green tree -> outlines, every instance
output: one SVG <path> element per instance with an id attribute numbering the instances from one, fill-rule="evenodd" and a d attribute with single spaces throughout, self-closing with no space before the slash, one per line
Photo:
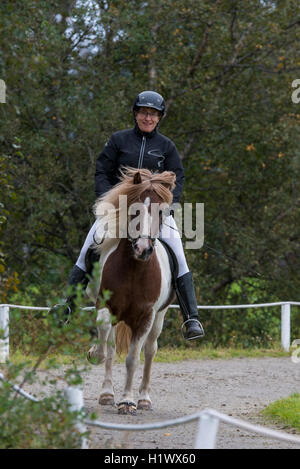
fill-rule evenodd
<path id="1" fill-rule="evenodd" d="M 2 233 L 8 265 L 20 273 L 21 283 L 60 284 L 67 276 L 67 269 L 75 260 L 93 218 L 91 208 L 94 200 L 93 179 L 97 155 L 112 132 L 133 125 L 131 107 L 134 96 L 143 89 L 154 88 L 165 96 L 167 101 L 167 118 L 161 123 L 161 131 L 175 141 L 182 157 L 187 177 L 182 201 L 205 203 L 205 244 L 202 250 L 187 251 L 189 264 L 195 275 L 199 303 L 222 303 L 232 299 L 232 285 L 239 285 L 238 302 L 247 301 L 252 295 L 250 286 L 255 278 L 259 300 L 297 299 L 299 287 L 299 197 L 297 187 L 299 175 L 299 109 L 291 100 L 292 84 L 299 70 L 299 3 L 295 0 L 265 1 L 217 0 L 213 1 L 171 0 L 125 2 L 120 0 L 51 2 L 27 0 L 23 2 L 2 2 L 0 8 L 3 37 L 0 59 L 0 76 L 7 82 L 7 105 L 1 105 L 1 145 L 8 158 L 7 172 L 16 196 L 14 200 L 4 200 L 10 215 Z M 214 338 L 221 332 L 222 320 L 217 314 L 204 316 Z"/>

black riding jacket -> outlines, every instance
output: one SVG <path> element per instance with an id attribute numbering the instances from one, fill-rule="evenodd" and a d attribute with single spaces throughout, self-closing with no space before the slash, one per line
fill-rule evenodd
<path id="1" fill-rule="evenodd" d="M 159 133 L 156 129 L 150 133 L 141 132 L 137 125 L 132 129 L 119 131 L 113 134 L 109 140 L 105 145 L 96 162 L 95 183 L 95 190 L 97 197 L 101 196 L 119 181 L 120 171 L 120 166 L 128 166 L 136 168 L 145 168 L 154 172 L 173 171 L 176 175 L 176 186 L 173 192 L 173 203 L 179 202 L 183 187 L 184 181 L 184 171 L 182 163 L 175 145 L 170 139 Z"/>

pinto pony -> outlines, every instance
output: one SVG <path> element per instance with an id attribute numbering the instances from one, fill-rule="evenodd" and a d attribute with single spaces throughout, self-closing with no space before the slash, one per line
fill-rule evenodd
<path id="1" fill-rule="evenodd" d="M 103 405 L 114 405 L 115 399 L 112 378 L 112 368 L 115 351 L 119 352 L 126 351 L 126 375 L 125 384 L 121 400 L 118 405 L 118 412 L 124 414 L 135 414 L 137 409 L 152 409 L 150 394 L 150 375 L 152 363 L 157 350 L 157 340 L 162 330 L 164 317 L 169 305 L 174 299 L 175 295 L 172 285 L 172 276 L 166 251 L 158 238 L 162 219 L 162 211 L 154 217 L 150 207 L 168 207 L 172 201 L 172 190 L 175 186 L 176 175 L 172 172 L 152 173 L 146 169 L 128 168 L 121 173 L 120 182 L 95 203 L 96 218 L 102 211 L 103 206 L 109 204 L 114 208 L 108 218 L 114 219 L 117 237 L 105 236 L 99 247 L 101 269 L 99 295 L 106 289 L 112 293 L 104 308 L 100 308 L 95 297 L 97 313 L 99 343 L 91 348 L 88 353 L 88 358 L 99 363 L 105 362 L 105 376 L 98 402 Z M 140 353 L 143 348 L 145 357 L 142 381 L 139 390 L 139 395 L 137 405 L 133 395 L 133 378 L 139 362 Z M 126 231 L 125 235 L 120 221 L 121 217 L 120 196 L 127 196 Z M 136 221 L 133 216 L 135 204 L 139 206 L 139 218 L 136 226 L 139 230 L 136 235 L 129 233 L 128 226 Z M 117 324 L 111 324 L 110 313 L 115 317 Z"/>

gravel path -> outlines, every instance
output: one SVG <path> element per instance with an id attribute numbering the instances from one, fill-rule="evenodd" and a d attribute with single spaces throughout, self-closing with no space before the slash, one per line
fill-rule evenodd
<path id="1" fill-rule="evenodd" d="M 108 422 L 140 424 L 177 418 L 191 414 L 208 407 L 255 424 L 266 425 L 259 412 L 271 402 L 300 391 L 300 364 L 295 364 L 288 358 L 245 358 L 185 361 L 173 363 L 154 363 L 152 371 L 152 395 L 153 411 L 138 411 L 136 416 L 119 416 L 115 407 L 98 405 L 98 399 L 104 371 L 103 365 L 91 367 L 84 377 L 84 395 L 86 411 L 97 413 L 100 420 Z M 192 449 L 197 429 L 196 421 L 183 425 L 158 430 L 139 432 L 128 432 L 110 431 L 91 426 L 91 448 L 170 449 Z M 225 449 L 262 448 L 294 449 L 300 446 L 268 438 L 233 427 L 220 422 L 216 447 Z M 116 364 L 114 370 L 116 400 L 120 399 L 124 378 L 124 364 Z M 142 374 L 142 363 L 135 375 L 135 389 L 137 393 Z M 267 424 L 268 427 L 283 431 L 289 431 L 282 426 Z M 31 390 L 39 391 L 35 386 Z"/>

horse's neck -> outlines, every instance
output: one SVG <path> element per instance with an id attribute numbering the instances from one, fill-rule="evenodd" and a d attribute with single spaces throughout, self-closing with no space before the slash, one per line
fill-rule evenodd
<path id="1" fill-rule="evenodd" d="M 100 257 L 100 261 L 104 266 L 104 264 L 111 253 L 118 249 L 118 251 L 120 254 L 120 260 L 125 263 L 133 259 L 133 255 L 132 251 L 131 246 L 127 238 L 106 238 L 103 243 L 99 247 Z"/>
<path id="2" fill-rule="evenodd" d="M 145 270 L 149 269 L 149 266 L 153 261 L 157 254 L 153 253 L 152 257 L 152 261 L 148 262 L 144 262 L 135 258 L 134 255 L 131 243 L 127 238 L 121 238 L 110 244 L 110 253 L 118 249 L 119 262 L 124 266 L 130 266 L 130 269 L 128 271 L 128 275 L 135 275 Z"/>
<path id="3" fill-rule="evenodd" d="M 118 246 L 121 240 L 117 238 L 106 238 L 98 247 L 98 251 L 100 255 L 100 262 L 101 262 L 103 266 L 105 262 L 110 253 L 114 251 Z"/>

